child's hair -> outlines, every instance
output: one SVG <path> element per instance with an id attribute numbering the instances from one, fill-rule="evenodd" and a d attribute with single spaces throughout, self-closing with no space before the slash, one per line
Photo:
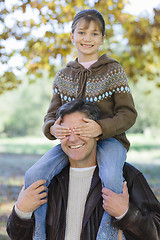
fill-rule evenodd
<path id="1" fill-rule="evenodd" d="M 73 34 L 78 22 L 82 20 L 85 20 L 86 24 L 86 29 L 87 29 L 91 21 L 93 21 L 98 24 L 99 27 L 102 33 L 102 37 L 103 36 L 105 35 L 105 22 L 103 17 L 97 10 L 93 9 L 85 9 L 87 10 L 83 10 L 76 14 L 76 15 L 73 20 L 71 28 L 72 30 L 72 32 Z"/>

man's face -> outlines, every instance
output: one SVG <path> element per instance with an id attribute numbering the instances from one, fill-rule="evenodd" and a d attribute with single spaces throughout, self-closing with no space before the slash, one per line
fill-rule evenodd
<path id="1" fill-rule="evenodd" d="M 73 112 L 75 113 L 68 114 L 64 116 L 63 121 L 60 125 L 70 128 L 72 131 L 70 135 L 61 140 L 61 145 L 64 152 L 68 155 L 71 167 L 75 167 L 79 168 L 88 167 L 96 165 L 96 157 L 97 139 L 95 138 L 81 137 L 80 135 L 76 135 L 73 130 L 75 129 L 73 128 L 81 125 L 86 123 L 84 123 L 83 118 L 89 117 L 87 115 L 87 114 L 79 112 Z"/>

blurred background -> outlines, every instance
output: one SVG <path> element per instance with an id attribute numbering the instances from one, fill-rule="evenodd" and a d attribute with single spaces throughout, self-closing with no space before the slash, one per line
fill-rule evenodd
<path id="1" fill-rule="evenodd" d="M 48 0 L 1 0 L 0 3 L 0 240 L 8 240 L 5 228 L 7 219 L 22 186 L 25 171 L 47 151 L 57 143 L 57 141 L 50 141 L 43 136 L 42 131 L 43 119 L 48 108 L 52 93 L 52 86 L 55 74 L 60 69 L 69 61 L 76 57 L 76 50 L 71 43 L 69 34 L 72 21 L 73 18 L 78 11 L 88 8 L 94 8 L 101 12 L 105 19 L 106 23 L 106 38 L 103 46 L 100 51 L 119 61 L 126 72 L 138 113 L 138 118 L 136 123 L 127 133 L 131 145 L 127 161 L 133 164 L 143 172 L 156 196 L 160 201 L 160 69 L 160 0 L 147 1 L 143 0 L 88 0 L 84 1 L 78 0 L 58 0 L 54 1 Z"/>

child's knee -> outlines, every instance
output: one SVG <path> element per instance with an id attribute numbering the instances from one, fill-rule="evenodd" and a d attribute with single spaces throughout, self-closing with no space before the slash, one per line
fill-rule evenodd
<path id="1" fill-rule="evenodd" d="M 104 171 L 100 171 L 100 177 L 103 184 L 106 188 L 108 188 L 113 191 L 117 191 L 118 188 L 119 190 L 120 191 L 121 191 L 121 187 L 123 183 L 123 176 L 119 173 L 115 172 L 117 171 L 113 171 L 110 169 L 111 170 L 105 169 L 102 170 Z"/>
<path id="2" fill-rule="evenodd" d="M 25 174 L 25 188 L 28 188 L 34 181 L 32 178 L 33 175 L 31 170 L 29 169 L 28 169 Z"/>
<path id="3" fill-rule="evenodd" d="M 25 188 L 29 187 L 30 185 L 36 181 L 41 179 L 41 175 L 40 177 L 37 170 L 36 172 L 35 169 L 31 167 L 31 168 L 28 169 L 25 174 Z"/>
<path id="4" fill-rule="evenodd" d="M 49 185 L 49 181 L 47 175 L 46 177 L 46 173 L 39 168 L 36 168 L 33 166 L 27 170 L 25 174 L 25 188 L 29 187 L 31 184 L 37 181 L 42 179 L 46 180 L 46 184 L 44 185 L 48 186 Z"/>

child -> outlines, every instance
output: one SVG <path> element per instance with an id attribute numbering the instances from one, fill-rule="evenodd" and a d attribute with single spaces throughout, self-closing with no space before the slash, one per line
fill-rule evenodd
<path id="1" fill-rule="evenodd" d="M 56 119 L 56 110 L 63 104 L 77 98 L 83 98 L 92 102 L 96 102 L 100 109 L 101 113 L 101 119 L 97 122 L 85 119 L 83 125 L 74 129 L 75 133 L 88 137 L 94 137 L 99 136 L 100 139 L 98 145 L 97 158 L 102 185 L 118 193 L 122 192 L 123 177 L 122 176 L 122 170 L 126 157 L 126 153 L 129 149 L 129 143 L 126 137 L 125 133 L 134 123 L 137 115 L 130 90 L 125 73 L 119 62 L 104 55 L 99 56 L 99 47 L 102 45 L 105 38 L 105 23 L 101 14 L 97 10 L 91 9 L 80 11 L 75 17 L 72 24 L 71 40 L 77 50 L 77 54 L 78 58 L 74 61 L 69 62 L 66 67 L 57 73 L 53 85 L 53 94 L 49 108 L 44 120 L 44 133 L 46 137 L 52 140 L 65 138 L 65 136 L 70 134 L 70 129 L 60 126 L 61 118 Z M 38 162 L 27 171 L 25 179 L 26 188 L 33 182 L 39 179 L 45 179 L 47 187 L 54 175 L 58 174 L 68 163 L 67 158 L 61 149 L 59 144 L 46 153 Z M 106 211 L 104 213 L 97 237 L 97 240 L 102 239 L 117 239 L 118 231 L 112 226 L 110 217 Z M 45 240 L 45 230 L 46 204 L 35 211 L 36 226 L 35 239 L 41 240 Z M 110 230 L 106 230 L 106 225 L 111 225 Z"/>

